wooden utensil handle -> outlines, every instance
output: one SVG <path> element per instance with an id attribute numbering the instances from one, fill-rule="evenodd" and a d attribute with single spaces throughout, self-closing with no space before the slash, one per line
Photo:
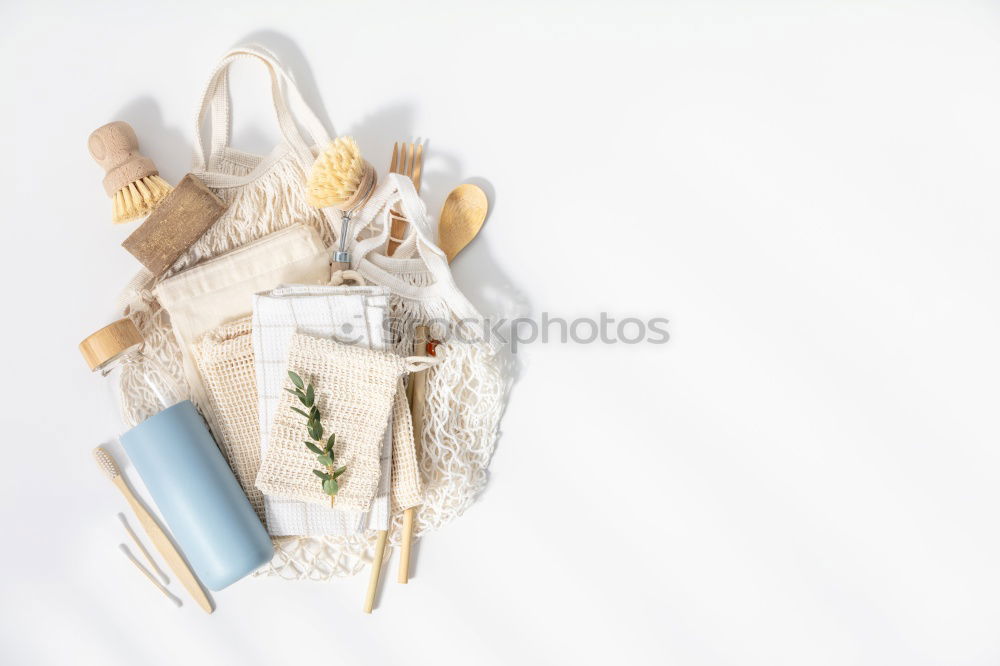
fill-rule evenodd
<path id="1" fill-rule="evenodd" d="M 379 581 L 384 555 L 387 536 L 388 532 L 384 530 L 377 531 L 377 538 L 368 587 L 366 593 L 364 608 L 364 612 L 370 614 L 373 609 Z"/>
<path id="2" fill-rule="evenodd" d="M 403 584 L 407 584 L 409 576 L 409 566 L 412 550 L 412 543 L 416 511 L 416 507 L 411 507 L 404 510 L 403 517 L 400 558 L 397 582 Z"/>

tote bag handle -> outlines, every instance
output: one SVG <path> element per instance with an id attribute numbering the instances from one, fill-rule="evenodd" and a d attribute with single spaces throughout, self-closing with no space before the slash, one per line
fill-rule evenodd
<path id="1" fill-rule="evenodd" d="M 245 45 L 230 50 L 222 59 L 212 74 L 202 95 L 196 120 L 194 165 L 196 172 L 213 171 L 214 161 L 229 144 L 231 133 L 231 109 L 228 74 L 232 63 L 241 59 L 250 59 L 266 65 L 271 84 L 273 106 L 282 136 L 295 153 L 304 170 L 308 170 L 315 157 L 310 145 L 325 147 L 330 140 L 329 134 L 305 101 L 293 79 L 270 51 L 258 45 Z M 210 112 L 211 116 L 209 153 L 205 154 L 201 128 L 205 115 Z M 300 131 L 296 121 L 301 122 L 308 135 L 308 140 Z"/>
<path id="2" fill-rule="evenodd" d="M 418 195 L 410 178 L 397 174 L 388 174 L 365 205 L 352 219 L 349 237 L 352 241 L 352 267 L 377 284 L 387 287 L 398 296 L 412 300 L 443 299 L 463 326 L 482 321 L 482 316 L 460 291 L 454 281 L 445 254 L 434 242 L 434 229 L 423 202 Z M 396 204 L 411 224 L 417 256 L 405 259 L 384 256 L 378 253 L 379 248 L 385 248 L 390 232 L 390 209 Z M 434 283 L 427 286 L 415 286 L 399 277 L 395 272 L 412 272 L 426 269 L 433 277 Z M 361 240 L 355 240 L 358 233 L 376 218 L 381 218 L 380 233 L 375 236 Z M 497 349 L 495 341 L 492 346 Z"/>
<path id="3" fill-rule="evenodd" d="M 386 286 L 399 295 L 416 299 L 442 295 L 438 289 L 450 279 L 446 256 L 431 240 L 431 227 L 424 204 L 417 194 L 410 179 L 391 172 L 377 187 L 375 192 L 358 213 L 352 217 L 348 238 L 351 242 L 352 267 L 377 274 L 376 283 Z M 397 205 L 410 224 L 416 243 L 417 257 L 406 259 L 377 256 L 378 250 L 385 247 L 390 231 L 389 210 Z M 390 262 L 398 266 L 417 266 L 421 270 L 427 269 L 435 279 L 435 284 L 425 287 L 411 285 L 379 266 Z M 357 234 L 376 218 L 381 218 L 380 231 L 377 235 L 361 240 L 356 240 Z"/>

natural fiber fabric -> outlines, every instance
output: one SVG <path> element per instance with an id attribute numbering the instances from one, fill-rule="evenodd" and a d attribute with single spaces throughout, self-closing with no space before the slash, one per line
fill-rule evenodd
<path id="1" fill-rule="evenodd" d="M 220 449 L 261 520 L 265 519 L 263 495 L 254 485 L 260 464 L 260 435 L 256 396 L 257 390 L 250 317 L 245 317 L 236 321 L 222 325 L 204 336 L 196 346 L 195 356 L 203 381 L 212 416 L 211 426 Z"/>
<path id="2" fill-rule="evenodd" d="M 352 267 L 368 281 L 391 289 L 390 308 L 396 353 L 409 354 L 413 348 L 413 335 L 417 325 L 429 325 L 431 337 L 442 341 L 436 350 L 441 363 L 429 369 L 420 453 L 423 500 L 417 512 L 416 534 L 442 526 L 464 513 L 487 483 L 487 469 L 495 446 L 507 385 L 497 345 L 486 338 L 482 317 L 456 287 L 443 252 L 433 242 L 436 232 L 410 179 L 391 173 L 380 185 L 364 208 L 355 215 L 352 227 L 359 238 L 354 245 Z M 407 236 L 391 257 L 384 254 L 390 227 L 389 211 L 395 206 L 402 210 L 409 222 Z M 401 518 L 396 516 L 390 538 L 395 543 Z"/>
<path id="3" fill-rule="evenodd" d="M 304 184 L 312 160 L 286 136 L 297 130 L 288 122 L 289 108 L 312 138 L 305 145 L 327 146 L 329 138 L 311 111 L 302 103 L 295 84 L 274 57 L 261 47 L 238 47 L 225 56 L 209 80 L 197 120 L 199 157 L 201 116 L 211 107 L 213 128 L 210 155 L 196 160 L 195 174 L 205 179 L 210 188 L 231 205 L 228 212 L 175 265 L 173 272 L 240 246 L 295 222 L 315 228 L 329 248 L 339 232 L 339 220 L 307 206 Z M 428 398 L 420 463 L 426 493 L 417 514 L 417 532 L 439 528 L 463 513 L 485 484 L 487 466 L 495 444 L 506 385 L 497 350 L 484 339 L 473 342 L 446 341 L 438 350 L 443 362 L 428 371 Z M 383 180 L 369 204 L 354 217 L 349 239 L 355 268 L 371 282 L 390 288 L 393 329 L 403 334 L 391 343 L 399 354 L 411 354 L 414 325 L 482 319 L 455 287 L 442 252 L 433 247 L 434 225 L 406 179 L 392 174 Z M 267 157 L 249 155 L 228 148 L 230 101 L 226 84 L 226 68 L 237 57 L 263 62 L 272 80 L 276 114 L 282 118 L 282 143 Z M 362 535 L 274 538 L 276 556 L 259 574 L 294 579 L 323 580 L 357 574 L 370 565 L 376 535 L 370 531 Z M 184 380 L 182 357 L 167 315 L 151 292 L 152 277 L 144 270 L 127 287 L 119 303 L 144 335 L 146 353 L 156 358 L 178 382 Z M 385 256 L 388 207 L 400 202 L 414 233 L 392 257 Z M 136 391 L 125 396 L 126 404 L 136 407 L 147 398 Z M 395 517 L 389 540 L 398 541 L 399 516 Z M 445 336 L 432 325 L 432 335 L 440 339 Z M 367 236 L 363 230 L 370 225 L 376 232 Z M 408 186 L 412 196 L 401 195 Z M 375 245 L 361 245 L 370 238 Z"/>
<path id="4" fill-rule="evenodd" d="M 211 410 L 194 358 L 194 347 L 204 334 L 224 323 L 250 314 L 253 294 L 283 281 L 320 282 L 329 278 L 327 254 L 315 230 L 301 225 L 294 225 L 235 250 L 211 259 L 162 281 L 154 288 L 153 293 L 169 314 L 174 334 L 180 342 L 185 361 L 185 369 L 192 396 L 205 413 Z M 214 416 L 208 413 L 208 419 L 213 422 Z"/>
<path id="5" fill-rule="evenodd" d="M 288 369 L 295 372 L 307 383 L 313 384 L 325 431 L 337 435 L 334 450 L 336 463 L 347 468 L 340 481 L 336 502 L 345 509 L 366 510 L 373 498 L 379 481 L 381 445 L 400 378 L 406 370 L 406 361 L 397 355 L 338 343 L 332 340 L 297 333 L 293 336 L 288 357 Z M 298 399 L 286 391 L 279 403 L 256 484 L 265 494 L 315 503 L 330 502 L 313 473 L 318 466 L 314 455 L 302 444 L 306 432 L 302 417 L 291 409 L 299 405 Z"/>
<path id="6" fill-rule="evenodd" d="M 390 453 L 392 432 L 391 427 L 386 429 L 381 450 L 379 485 L 368 511 L 331 507 L 328 500 L 325 505 L 264 495 L 267 532 L 275 538 L 285 539 L 289 537 L 300 539 L 362 536 L 367 532 L 388 528 L 390 516 Z"/>
<path id="7" fill-rule="evenodd" d="M 388 292 L 382 287 L 346 287 L 289 285 L 256 295 L 254 299 L 253 331 L 257 368 L 262 451 L 266 451 L 271 427 L 283 389 L 288 386 L 287 366 L 290 343 L 294 334 L 299 331 L 317 336 L 339 339 L 343 342 L 384 350 L 383 326 L 387 316 Z M 391 433 L 387 432 L 387 439 L 383 443 L 379 489 L 367 513 L 272 497 L 264 497 L 269 534 L 281 536 L 353 535 L 364 529 L 375 530 L 387 529 L 389 520 L 389 490 L 391 455 Z"/>
<path id="8" fill-rule="evenodd" d="M 415 518 L 417 535 L 449 523 L 466 511 L 487 483 L 487 469 L 493 453 L 508 384 L 497 346 L 469 329 L 461 336 L 453 335 L 460 322 L 482 324 L 482 318 L 455 287 L 444 256 L 430 240 L 434 230 L 408 179 L 390 174 L 352 222 L 352 234 L 364 238 L 352 244 L 354 267 L 369 282 L 389 287 L 394 349 L 400 354 L 412 353 L 415 326 L 430 325 L 432 337 L 443 341 L 436 350 L 441 362 L 428 370 L 427 399 L 420 460 L 423 496 Z M 266 573 L 291 579 L 308 578 L 321 581 L 336 575 L 352 575 L 366 568 L 374 546 L 373 534 L 364 539 L 331 537 L 282 541 L 278 546 L 280 554 L 270 564 Z M 384 255 L 389 228 L 388 211 L 395 203 L 404 209 L 412 234 L 401 246 L 402 257 Z M 403 517 L 396 513 L 389 534 L 390 543 L 398 545 Z"/>
<path id="9" fill-rule="evenodd" d="M 411 507 L 419 505 L 422 500 L 422 485 L 415 446 L 412 419 L 404 385 L 400 379 L 394 396 L 391 422 L 393 433 L 391 484 L 392 509 L 394 514 Z"/>

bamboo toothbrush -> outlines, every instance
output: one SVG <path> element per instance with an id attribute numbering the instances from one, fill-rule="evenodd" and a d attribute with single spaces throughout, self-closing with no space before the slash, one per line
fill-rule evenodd
<path id="1" fill-rule="evenodd" d="M 160 176 L 154 162 L 139 152 L 138 140 L 132 127 L 124 121 L 113 121 L 92 132 L 88 140 L 89 153 L 106 172 L 103 184 L 107 194 L 113 199 L 113 223 L 122 223 L 147 215 L 173 188 Z"/>
<path id="2" fill-rule="evenodd" d="M 94 457 L 101 470 L 121 492 L 128 502 L 136 516 L 154 545 L 163 557 L 180 582 L 200 606 L 208 613 L 212 613 L 214 609 L 210 600 L 197 579 L 172 542 L 147 509 L 135 495 L 122 475 L 116 462 L 109 452 L 102 447 L 96 447 L 93 452 Z"/>
<path id="3" fill-rule="evenodd" d="M 350 255 L 347 249 L 347 237 L 351 216 L 368 198 L 375 188 L 377 176 L 373 166 L 363 158 L 354 139 L 347 135 L 335 139 L 315 160 L 307 181 L 307 200 L 310 205 L 317 208 L 333 207 L 341 211 L 341 230 L 338 250 L 335 254 L 333 270 L 345 270 L 350 268 Z"/>

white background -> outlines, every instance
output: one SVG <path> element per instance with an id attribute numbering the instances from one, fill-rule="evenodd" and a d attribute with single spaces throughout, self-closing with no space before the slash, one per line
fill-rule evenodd
<path id="1" fill-rule="evenodd" d="M 859 2 L 370 3 L 196 2 L 6 2 L 0 12 L 3 221 L 0 263 L 4 305 L 0 496 L 0 661 L 12 664 L 535 664 L 996 664 L 1000 658 L 1000 439 L 1000 315 L 997 304 L 1000 197 L 1000 3 L 902 0 Z M 435 212 L 452 186 L 475 178 L 490 190 L 493 210 L 481 236 L 454 265 L 458 283 L 490 315 L 669 317 L 669 345 L 536 344 L 524 346 L 486 493 L 462 519 L 421 542 L 415 580 L 397 586 L 393 557 L 376 614 L 361 613 L 366 576 L 326 585 L 250 578 L 217 595 L 217 613 L 170 606 L 118 553 L 120 497 L 94 467 L 89 450 L 113 433 L 100 380 L 87 372 L 75 343 L 114 317 L 113 300 L 136 266 L 118 244 L 132 228 L 110 225 L 110 206 L 85 146 L 88 132 L 111 119 L 129 120 L 168 180 L 176 182 L 190 163 L 195 102 L 214 63 L 231 44 L 258 40 L 282 56 L 331 130 L 354 134 L 371 160 L 384 170 L 392 141 L 424 136 L 429 148 L 426 200 Z M 278 139 L 263 74 L 245 66 L 237 71 L 235 147 L 266 152 Z"/>

